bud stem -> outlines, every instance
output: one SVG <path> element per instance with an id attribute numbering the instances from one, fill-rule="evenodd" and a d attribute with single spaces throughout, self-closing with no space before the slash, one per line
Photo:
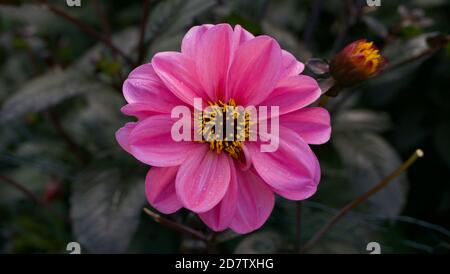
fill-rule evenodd
<path id="1" fill-rule="evenodd" d="M 320 240 L 324 235 L 329 230 L 343 217 L 350 211 L 365 201 L 371 196 L 379 191 L 388 185 L 392 180 L 396 178 L 408 169 L 416 160 L 424 155 L 423 151 L 418 148 L 412 156 L 398 168 L 365 193 L 355 199 L 344 207 L 315 234 L 307 243 L 302 250 L 302 252 L 306 252 Z"/>

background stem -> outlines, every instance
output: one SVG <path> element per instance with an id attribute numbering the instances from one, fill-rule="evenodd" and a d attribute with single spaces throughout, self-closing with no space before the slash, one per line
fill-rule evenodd
<path id="1" fill-rule="evenodd" d="M 144 44 L 146 30 L 147 20 L 149 15 L 150 9 L 150 0 L 144 0 L 143 7 L 143 11 L 141 21 L 140 31 L 139 44 L 138 48 L 139 50 L 138 60 L 137 63 L 140 64 L 142 63 L 144 58 L 145 58 L 145 48 L 146 50 L 145 43 Z"/>
<path id="2" fill-rule="evenodd" d="M 8 177 L 0 175 L 0 181 L 1 181 L 7 184 L 23 193 L 29 200 L 43 208 L 52 215 L 60 219 L 65 223 L 68 224 L 69 220 L 57 212 L 52 208 L 50 207 L 30 190 L 22 184 Z"/>
<path id="3" fill-rule="evenodd" d="M 112 35 L 111 29 L 102 5 L 101 2 L 101 0 L 94 0 L 93 3 L 94 3 L 94 7 L 101 24 L 103 32 L 104 32 L 106 37 L 111 41 Z"/>
<path id="4" fill-rule="evenodd" d="M 158 214 L 146 208 L 144 208 L 144 212 L 151 217 L 154 221 L 181 233 L 187 234 L 194 237 L 204 241 L 206 242 L 210 241 L 208 240 L 210 239 L 201 232 L 173 221 L 164 218 Z"/>

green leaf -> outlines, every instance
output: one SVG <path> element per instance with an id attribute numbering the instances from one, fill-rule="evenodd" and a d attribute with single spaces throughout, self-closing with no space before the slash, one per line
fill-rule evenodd
<path id="1" fill-rule="evenodd" d="M 76 239 L 79 241 L 83 248 L 91 252 L 110 253 L 117 253 L 124 252 L 127 248 L 138 226 L 140 214 L 145 202 L 144 189 L 144 185 L 142 181 L 131 180 L 125 176 L 122 176 L 117 169 L 109 169 L 105 170 L 89 170 L 82 174 L 77 181 L 73 184 L 71 202 L 71 210 L 70 214 L 73 222 L 73 228 Z"/>
<path id="2" fill-rule="evenodd" d="M 110 154 L 119 149 L 123 155 L 123 150 L 118 148 L 120 147 L 114 137 L 116 131 L 131 119 L 123 115 L 120 111 L 121 106 L 123 106 L 123 99 L 116 93 L 111 90 L 100 90 L 85 95 L 85 99 L 86 105 L 79 109 L 72 111 L 64 117 L 64 124 L 72 126 L 67 127 L 67 132 L 86 149 L 96 156 Z"/>
<path id="3" fill-rule="evenodd" d="M 341 111 L 336 114 L 333 120 L 333 130 L 332 142 L 339 155 L 347 173 L 347 178 L 351 184 L 350 189 L 355 198 L 368 190 L 392 172 L 401 165 L 402 160 L 394 148 L 383 139 L 378 133 L 382 132 L 389 128 L 391 124 L 389 117 L 385 114 L 364 110 L 347 109 Z M 404 173 L 391 182 L 390 184 L 379 192 L 370 197 L 367 204 L 371 212 L 378 215 L 392 218 L 398 215 L 405 206 L 408 182 Z"/>
<path id="4" fill-rule="evenodd" d="M 400 166 L 402 162 L 396 151 L 381 137 L 376 134 L 368 132 L 341 132 L 333 136 L 333 144 L 339 153 L 343 163 L 346 167 L 347 174 L 348 178 L 352 184 L 351 188 L 356 197 L 367 191 Z M 400 214 L 406 202 L 406 198 L 408 182 L 404 173 L 391 182 L 388 186 L 372 196 L 368 200 L 368 206 L 370 210 L 374 214 L 391 218 Z"/>
<path id="5" fill-rule="evenodd" d="M 103 84 L 87 77 L 81 72 L 77 70 L 68 70 L 66 71 L 56 70 L 36 78 L 25 84 L 22 88 L 17 91 L 5 101 L 0 111 L 0 123 L 4 123 L 13 120 L 21 118 L 24 114 L 42 111 L 63 101 L 86 92 L 93 92 L 106 88 Z"/>

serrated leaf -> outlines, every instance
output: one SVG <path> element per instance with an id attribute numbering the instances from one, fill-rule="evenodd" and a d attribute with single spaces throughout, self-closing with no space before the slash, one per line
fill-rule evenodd
<path id="1" fill-rule="evenodd" d="M 391 124 L 389 117 L 385 114 L 362 109 L 344 109 L 336 114 L 333 120 L 333 131 L 332 142 L 338 153 L 346 169 L 348 179 L 355 197 L 366 191 L 388 175 L 401 165 L 402 161 L 394 148 L 390 145 L 378 134 L 390 128 Z M 368 202 L 372 213 L 392 218 L 400 213 L 406 201 L 407 188 L 408 184 L 406 177 L 403 173 L 385 188 L 370 198 Z"/>
<path id="2" fill-rule="evenodd" d="M 145 202 L 144 185 L 141 180 L 132 181 L 128 178 L 122 177 L 119 171 L 115 169 L 107 170 L 94 170 L 88 171 L 81 175 L 78 181 L 73 184 L 71 202 L 71 208 L 70 213 L 73 224 L 74 233 L 76 238 L 84 248 L 91 252 L 98 253 L 117 253 L 124 252 L 127 248 L 130 241 L 138 226 L 140 213 Z"/>
<path id="3" fill-rule="evenodd" d="M 0 111 L 0 123 L 4 123 L 13 120 L 21 118 L 24 114 L 42 111 L 63 101 L 86 92 L 100 90 L 106 87 L 98 81 L 92 80 L 85 76 L 82 72 L 75 70 L 62 71 L 57 70 L 38 77 L 25 84 L 22 88 L 15 92 L 4 103 Z"/>
<path id="4" fill-rule="evenodd" d="M 393 148 L 381 137 L 371 132 L 339 132 L 333 136 L 333 145 L 337 150 L 346 168 L 348 178 L 352 184 L 352 190 L 355 194 L 355 197 L 367 191 L 401 165 L 401 159 Z M 369 198 L 368 203 L 371 212 L 378 215 L 391 218 L 397 216 L 402 210 L 406 202 L 407 187 L 408 185 L 406 175 L 402 174 L 391 182 L 388 186 L 383 189 Z"/>
<path id="5" fill-rule="evenodd" d="M 86 149 L 98 156 L 108 154 L 118 148 L 118 144 L 114 137 L 115 132 L 128 120 L 119 110 L 123 104 L 123 99 L 111 90 L 100 90 L 96 92 L 85 95 L 87 105 L 79 110 L 69 113 L 63 123 L 71 126 L 67 128 L 67 132 Z"/>

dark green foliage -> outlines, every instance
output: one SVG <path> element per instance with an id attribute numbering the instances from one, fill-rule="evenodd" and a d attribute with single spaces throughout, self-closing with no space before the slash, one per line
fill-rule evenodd
<path id="1" fill-rule="evenodd" d="M 214 246 L 209 247 L 203 242 L 173 231 L 155 222 L 141 210 L 149 206 L 145 199 L 144 180 L 148 168 L 127 154 L 117 144 L 113 133 L 125 123 L 132 120 L 119 113 L 125 102 L 121 94 L 122 83 L 133 67 L 107 46 L 65 20 L 29 1 L 0 1 L 0 175 L 21 183 L 41 204 L 0 179 L 0 253 L 66 253 L 67 242 L 81 242 L 83 252 L 134 253 L 214 252 L 233 253 L 295 253 L 296 225 L 295 202 L 279 198 L 271 217 L 263 228 L 251 235 L 241 236 L 229 231 L 216 235 Z M 404 65 L 330 99 L 327 106 L 332 115 L 333 135 L 329 144 L 313 148 L 321 162 L 322 178 L 317 195 L 303 203 L 302 242 L 306 241 L 340 208 L 375 184 L 397 167 L 417 148 L 423 148 L 426 156 L 403 175 L 340 221 L 311 252 L 316 253 L 366 253 L 366 243 L 374 241 L 381 242 L 383 253 L 449 253 L 450 249 L 450 45 L 433 54 Z M 362 38 L 374 40 L 393 65 L 430 48 L 429 37 L 450 33 L 449 1 L 384 1 L 379 9 L 365 13 L 356 21 L 348 21 L 347 1 L 271 0 L 150 0 L 150 12 L 145 24 L 143 62 L 148 62 L 157 51 L 178 50 L 184 33 L 195 24 L 225 22 L 241 25 L 255 34 L 266 34 L 274 37 L 301 61 L 317 57 L 314 72 L 327 74 L 322 59 L 328 59 L 349 42 Z M 112 32 L 112 42 L 133 61 L 139 57 L 139 36 L 143 1 L 105 1 L 100 1 Z M 68 8 L 62 0 L 48 2 L 102 34 L 107 34 L 92 1 L 82 1 L 82 8 Z M 167 218 L 190 226 L 206 234 L 211 232 L 192 214 L 182 210 Z M 49 186 L 56 182 L 60 191 L 47 201 Z M 407 22 L 404 15 L 415 12 L 420 16 Z"/>

